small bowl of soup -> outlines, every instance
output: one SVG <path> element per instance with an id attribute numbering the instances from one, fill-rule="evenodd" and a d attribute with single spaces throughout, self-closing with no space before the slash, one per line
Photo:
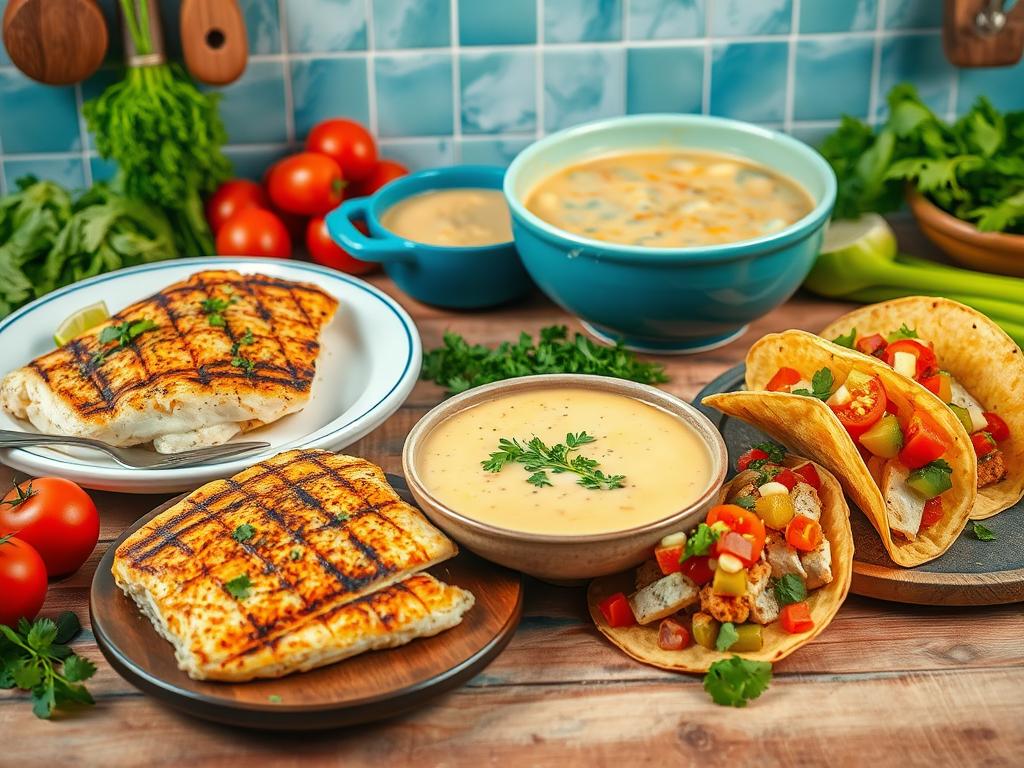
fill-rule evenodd
<path id="1" fill-rule="evenodd" d="M 502 189 L 504 168 L 479 165 L 462 165 L 421 171 L 393 180 L 369 197 L 350 199 L 325 217 L 330 237 L 355 258 L 380 263 L 399 288 L 417 300 L 437 306 L 458 309 L 476 309 L 505 303 L 527 293 L 532 285 L 513 243 L 510 214 Z"/>
<path id="2" fill-rule="evenodd" d="M 831 167 L 814 149 L 784 134 L 735 120 L 699 115 L 637 115 L 580 125 L 548 136 L 522 151 L 506 172 L 504 189 L 512 217 L 513 234 L 525 268 L 551 299 L 580 317 L 592 335 L 649 353 L 698 352 L 726 344 L 741 335 L 749 324 L 791 297 L 812 267 L 835 200 L 836 180 Z"/>
<path id="3" fill-rule="evenodd" d="M 656 388 L 614 378 L 572 374 L 554 374 L 518 378 L 478 387 L 447 400 L 424 416 L 409 434 L 403 453 L 403 466 L 410 490 L 428 517 L 461 544 L 486 559 L 549 581 L 572 582 L 618 572 L 640 563 L 663 536 L 695 526 L 713 503 L 726 475 L 727 457 L 723 439 L 708 419 L 694 407 Z"/>

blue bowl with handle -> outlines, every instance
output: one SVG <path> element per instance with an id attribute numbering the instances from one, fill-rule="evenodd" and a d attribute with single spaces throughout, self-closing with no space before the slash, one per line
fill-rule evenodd
<path id="1" fill-rule="evenodd" d="M 368 197 L 349 200 L 326 216 L 326 224 L 331 238 L 353 256 L 361 260 L 381 263 L 385 271 L 405 293 L 422 302 L 446 308 L 475 309 L 498 305 L 523 296 L 533 285 L 520 260 L 513 241 L 483 246 L 437 246 L 413 241 L 397 235 L 381 226 L 381 217 L 391 206 L 411 196 L 440 189 L 465 188 L 502 189 L 505 170 L 501 167 L 481 165 L 459 165 L 422 171 L 393 180 Z M 369 231 L 368 236 L 354 226 L 355 221 L 364 221 Z"/>
<path id="2" fill-rule="evenodd" d="M 830 166 L 815 150 L 790 136 L 742 122 L 707 115 L 633 115 L 593 122 L 555 133 L 529 146 L 516 157 L 505 174 L 504 191 L 511 212 L 514 239 L 527 272 L 551 299 L 580 318 L 591 333 L 607 341 L 621 341 L 635 350 L 659 353 L 693 353 L 721 346 L 740 336 L 749 324 L 787 300 L 801 284 L 814 262 L 836 197 L 836 178 Z M 739 242 L 681 248 L 656 248 L 603 242 L 563 231 L 527 210 L 523 202 L 538 183 L 562 168 L 615 152 L 672 150 L 706 150 L 747 158 L 797 182 L 811 195 L 815 206 L 805 217 L 776 233 Z"/>

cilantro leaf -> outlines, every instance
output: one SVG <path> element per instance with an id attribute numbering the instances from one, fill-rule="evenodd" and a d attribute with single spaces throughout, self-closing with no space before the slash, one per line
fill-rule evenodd
<path id="1" fill-rule="evenodd" d="M 92 677 L 98 668 L 89 660 L 79 655 L 72 655 L 64 660 L 63 672 L 66 679 L 70 682 L 78 682 L 86 680 Z"/>
<path id="2" fill-rule="evenodd" d="M 254 536 L 256 531 L 254 527 L 247 523 L 238 525 L 231 536 L 235 541 L 242 542 L 248 541 L 250 539 Z"/>
<path id="3" fill-rule="evenodd" d="M 895 331 L 888 334 L 887 339 L 889 343 L 904 339 L 918 339 L 919 337 L 915 329 L 909 328 L 904 322 L 897 331 Z"/>
<path id="4" fill-rule="evenodd" d="M 530 474 L 526 482 L 540 488 L 552 485 L 547 472 L 556 474 L 571 473 L 578 475 L 577 484 L 589 490 L 609 490 L 624 487 L 625 475 L 608 475 L 598 468 L 599 462 L 580 454 L 570 455 L 582 446 L 595 442 L 596 438 L 584 432 L 566 434 L 566 442 L 549 446 L 535 435 L 524 446 L 518 439 L 500 438 L 497 451 L 491 453 L 489 457 L 481 462 L 481 467 L 488 472 L 499 472 L 509 463 L 520 463 Z"/>
<path id="5" fill-rule="evenodd" d="M 742 495 L 733 499 L 731 503 L 732 503 L 744 509 L 751 511 L 755 510 L 756 501 L 754 497 L 749 495 Z"/>
<path id="6" fill-rule="evenodd" d="M 717 651 L 725 651 L 734 645 L 739 638 L 739 635 L 733 622 L 726 622 L 721 624 L 716 640 L 715 646 Z"/>
<path id="7" fill-rule="evenodd" d="M 815 372 L 812 378 L 812 389 L 808 390 L 804 388 L 793 390 L 791 394 L 813 397 L 820 400 L 827 400 L 831 394 L 834 381 L 833 374 L 829 368 L 825 367 Z"/>
<path id="8" fill-rule="evenodd" d="M 978 522 L 974 521 L 971 526 L 970 533 L 972 537 L 980 541 L 993 541 L 997 538 L 995 533 L 990 529 Z"/>
<path id="9" fill-rule="evenodd" d="M 744 707 L 748 701 L 758 697 L 768 688 L 772 672 L 770 663 L 745 659 L 734 655 L 730 659 L 717 661 L 712 664 L 704 678 L 703 686 L 716 704 L 725 706 Z"/>
<path id="10" fill-rule="evenodd" d="M 295 547 L 290 550 L 289 556 L 292 561 L 296 561 L 302 558 L 302 553 L 301 548 Z"/>
<path id="11" fill-rule="evenodd" d="M 786 449 L 780 444 L 770 441 L 766 441 L 757 444 L 753 447 L 764 452 L 768 455 L 768 461 L 775 464 L 780 464 L 785 460 L 786 454 Z"/>
<path id="12" fill-rule="evenodd" d="M 780 606 L 801 602 L 807 598 L 807 590 L 804 582 L 797 574 L 786 574 L 774 582 L 774 593 Z"/>
<path id="13" fill-rule="evenodd" d="M 55 643 L 65 644 L 70 642 L 77 635 L 81 628 L 81 624 L 76 614 L 71 611 L 65 611 L 57 618 L 56 622 L 57 631 L 55 639 Z"/>
<path id="14" fill-rule="evenodd" d="M 691 535 L 687 537 L 683 552 L 680 558 L 680 563 L 683 563 L 691 557 L 707 555 L 713 545 L 719 537 L 719 533 L 705 523 L 700 523 L 697 528 Z"/>
<path id="15" fill-rule="evenodd" d="M 857 336 L 857 329 L 853 328 L 849 333 L 839 335 L 832 340 L 832 343 L 848 348 L 853 349 Z"/>
<path id="16" fill-rule="evenodd" d="M 247 573 L 244 573 L 224 583 L 224 587 L 231 596 L 239 600 L 245 600 L 249 595 L 252 587 L 252 583 Z"/>

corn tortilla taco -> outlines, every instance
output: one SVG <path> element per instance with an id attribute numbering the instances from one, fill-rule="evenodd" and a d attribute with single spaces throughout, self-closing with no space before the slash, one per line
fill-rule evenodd
<path id="1" fill-rule="evenodd" d="M 827 340 L 836 340 L 890 364 L 899 363 L 903 374 L 917 382 L 954 411 L 968 433 L 978 459 L 978 493 L 970 518 L 985 519 L 1016 504 L 1024 495 L 1024 355 L 1016 343 L 993 321 L 971 308 L 949 299 L 930 297 L 908 297 L 860 308 L 832 322 L 820 335 Z"/>
<path id="2" fill-rule="evenodd" d="M 713 663 L 737 655 L 756 661 L 777 662 L 815 638 L 831 622 L 847 594 L 852 573 L 853 543 L 847 506 L 839 482 L 821 466 L 795 457 L 784 457 L 782 446 L 776 446 L 779 456 L 757 462 L 726 485 L 704 523 L 686 537 L 681 533 L 664 538 L 652 557 L 633 572 L 595 579 L 588 588 L 588 605 L 597 629 L 628 655 L 644 663 L 664 669 L 695 673 L 707 672 Z M 800 549 L 789 543 L 790 536 Z"/>
<path id="3" fill-rule="evenodd" d="M 702 402 L 756 426 L 791 449 L 813 459 L 834 473 L 847 493 L 870 520 L 893 562 L 909 568 L 931 560 L 944 553 L 965 527 L 976 496 L 977 462 L 967 434 L 952 411 L 881 361 L 824 340 L 801 330 L 763 336 L 747 353 L 746 391 L 712 395 Z"/>

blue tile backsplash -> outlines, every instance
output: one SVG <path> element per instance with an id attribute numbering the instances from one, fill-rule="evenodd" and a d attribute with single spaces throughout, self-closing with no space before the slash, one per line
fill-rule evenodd
<path id="1" fill-rule="evenodd" d="M 885 93 L 895 83 L 909 79 L 937 112 L 948 117 L 964 112 L 979 95 L 988 95 L 1000 109 L 1024 109 L 1024 62 L 1013 68 L 957 70 L 942 55 L 940 0 L 242 0 L 251 58 L 243 78 L 223 89 L 222 111 L 231 141 L 226 151 L 240 175 L 258 178 L 267 165 L 296 147 L 316 121 L 339 114 L 364 122 L 379 136 L 382 154 L 416 168 L 459 161 L 505 164 L 539 135 L 591 119 L 622 114 L 664 111 L 720 114 L 779 128 L 813 144 L 833 129 L 843 113 L 876 120 L 885 116 Z M 120 76 L 120 32 L 112 32 L 107 65 L 80 86 L 53 88 L 33 83 L 16 70 L 0 45 L 0 193 L 13 188 L 15 179 L 30 172 L 76 188 L 112 176 L 116 169 L 97 155 L 80 115 L 80 105 Z M 159 0 L 169 53 L 180 53 L 177 16 L 181 0 Z M 116 0 L 99 0 L 109 22 L 115 20 Z"/>

